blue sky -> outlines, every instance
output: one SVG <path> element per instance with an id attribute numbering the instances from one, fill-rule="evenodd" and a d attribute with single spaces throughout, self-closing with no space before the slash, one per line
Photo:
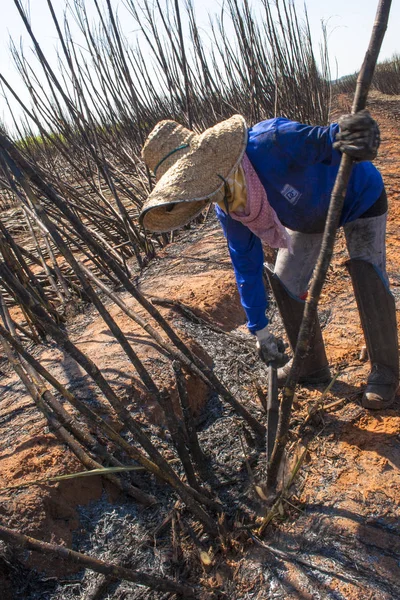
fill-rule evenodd
<path id="1" fill-rule="evenodd" d="M 329 39 L 329 49 L 332 77 L 353 73 L 360 68 L 368 44 L 375 16 L 378 0 L 305 0 L 308 12 L 313 40 L 317 43 L 321 35 L 321 19 L 328 23 Z M 0 41 L 0 71 L 20 93 L 22 89 L 9 56 L 9 34 L 18 44 L 21 37 L 26 50 L 30 46 L 13 0 L 1 0 Z M 49 13 L 46 0 L 30 0 L 30 9 L 33 29 L 47 56 L 51 57 L 55 55 L 56 34 Z M 380 60 L 391 57 L 394 53 L 400 51 L 398 27 L 400 20 L 400 2 L 393 1 L 389 23 L 381 51 Z M 208 13 L 220 12 L 222 0 L 193 0 L 198 20 L 207 29 Z M 125 15 L 121 0 L 113 0 L 114 5 L 119 4 L 125 34 L 134 40 L 135 34 L 129 16 Z M 53 0 L 53 5 L 61 16 L 67 0 Z M 7 119 L 4 101 L 0 96 L 0 119 Z M 85 2 L 90 16 L 95 14 L 92 0 L 80 0 Z M 304 2 L 296 2 L 298 12 L 302 13 Z M 259 0 L 252 0 L 253 7 L 259 4 Z"/>

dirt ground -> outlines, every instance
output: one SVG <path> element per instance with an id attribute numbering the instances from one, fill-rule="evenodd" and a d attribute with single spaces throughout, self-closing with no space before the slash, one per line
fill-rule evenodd
<path id="1" fill-rule="evenodd" d="M 140 475 L 139 480 L 161 499 L 157 509 L 140 509 L 98 477 L 13 490 L 3 488 L 42 477 L 83 470 L 76 458 L 58 442 L 5 361 L 0 362 L 0 517 L 3 524 L 47 541 L 51 541 L 156 574 L 202 582 L 224 591 L 231 600 L 262 599 L 307 599 L 386 600 L 400 598 L 400 400 L 391 409 L 377 413 L 363 410 L 360 401 L 369 366 L 359 355 L 364 344 L 350 279 L 344 264 L 347 257 L 343 235 L 339 234 L 333 262 L 320 302 L 320 318 L 332 373 L 340 373 L 325 402 L 337 404 L 304 426 L 308 407 L 319 399 L 324 387 L 299 387 L 293 417 L 293 429 L 289 447 L 293 454 L 300 445 L 308 444 L 308 455 L 279 517 L 267 529 L 262 540 L 237 541 L 229 550 L 216 552 L 211 567 L 202 567 L 192 550 L 190 555 L 171 558 L 169 533 L 159 537 L 154 533 L 175 502 L 160 485 Z M 219 326 L 226 334 L 213 332 L 205 325 L 192 322 L 172 309 L 160 308 L 184 340 L 212 366 L 220 378 L 259 420 L 266 419 L 254 388 L 255 380 L 265 386 L 266 370 L 251 349 L 224 238 L 212 214 L 205 224 L 183 233 L 178 241 L 164 248 L 139 277 L 140 289 L 148 296 L 179 300 L 208 322 Z M 187 385 L 202 445 L 226 476 L 219 493 L 233 513 L 252 508 L 261 516 L 266 509 L 249 482 L 241 437 L 237 435 L 239 421 L 230 408 L 209 392 L 203 383 L 191 376 Z M 130 362 L 93 309 L 77 315 L 69 325 L 70 338 L 95 362 L 134 414 L 148 425 L 149 434 L 166 438 L 162 411 L 149 401 Z M 15 553 L 0 546 L 0 577 L 3 598 L 46 599 L 92 598 L 99 577 L 35 555 Z M 398 313 L 400 309 L 400 98 L 373 96 L 368 106 L 381 127 L 382 143 L 377 164 L 384 177 L 390 205 L 387 241 L 387 269 Z M 115 415 L 102 404 L 84 371 L 51 343 L 33 352 L 53 374 L 115 424 Z M 151 339 L 114 304 L 107 305 L 157 384 L 175 392 L 169 360 L 158 351 Z M 116 583 L 96 598 L 123 599 L 169 597 L 124 583 Z M 252 457 L 251 468 L 256 481 L 263 478 L 265 458 L 246 447 Z M 270 311 L 273 330 L 280 334 L 284 330 L 272 301 Z M 140 313 L 134 300 L 125 292 L 122 298 Z M 347 99 L 341 99 L 340 111 L 347 110 Z"/>

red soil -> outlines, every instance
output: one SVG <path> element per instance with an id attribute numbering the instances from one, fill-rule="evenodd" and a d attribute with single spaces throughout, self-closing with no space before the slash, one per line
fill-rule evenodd
<path id="1" fill-rule="evenodd" d="M 377 576 L 400 582 L 400 564 L 384 553 L 387 548 L 400 552 L 400 540 L 387 529 L 377 527 L 378 519 L 394 523 L 399 519 L 400 489 L 400 404 L 398 399 L 392 409 L 379 413 L 359 411 L 359 402 L 369 366 L 358 357 L 364 343 L 349 277 L 343 265 L 346 256 L 343 237 L 339 236 L 333 264 L 319 306 L 332 312 L 323 333 L 332 370 L 340 370 L 339 384 L 331 396 L 332 401 L 340 399 L 344 402 L 332 414 L 330 424 L 336 420 L 338 426 L 327 436 L 321 435 L 310 447 L 311 455 L 303 473 L 304 485 L 297 498 L 301 504 L 316 507 L 316 518 L 295 513 L 276 527 L 280 535 L 292 539 L 294 548 L 300 547 L 296 539 L 305 538 L 314 531 L 319 541 L 323 537 L 344 547 L 358 545 L 365 560 L 370 556 L 376 567 Z M 206 229 L 201 241 L 191 245 L 175 243 L 165 248 L 144 275 L 141 288 L 149 296 L 158 296 L 181 301 L 198 314 L 229 331 L 244 323 L 224 239 L 220 233 Z M 77 460 L 47 431 L 45 422 L 10 370 L 0 380 L 3 392 L 0 402 L 0 488 L 42 477 L 82 470 Z M 12 491 L 0 491 L 2 521 L 6 524 L 44 540 L 71 545 L 72 533 L 80 527 L 75 507 L 100 497 L 104 483 L 99 477 Z M 399 312 L 400 208 L 400 99 L 374 97 L 370 103 L 371 111 L 381 126 L 382 144 L 377 163 L 385 179 L 390 204 L 387 243 L 388 272 Z M 71 325 L 71 338 L 95 362 L 116 389 L 126 393 L 127 401 L 145 403 L 145 394 L 129 396 L 136 373 L 100 318 L 94 315 L 77 315 Z M 147 334 L 141 330 L 115 305 L 110 310 L 157 383 L 170 388 L 174 387 L 169 361 L 156 350 Z M 85 379 L 80 369 L 58 350 L 42 349 L 39 360 L 64 382 Z M 352 600 L 388 598 L 392 596 L 368 590 L 368 586 L 333 576 L 327 587 Z M 294 587 L 287 591 L 287 598 L 299 598 L 293 590 L 302 588 L 303 598 L 316 596 L 308 591 L 298 567 L 287 564 L 287 580 Z M 207 400 L 207 391 L 202 383 L 192 377 L 189 392 L 195 414 L 199 414 Z M 306 414 L 307 406 L 320 396 L 320 391 L 299 390 L 296 417 Z M 145 411 L 153 421 L 160 423 L 162 418 L 156 407 L 146 404 Z M 50 565 L 36 558 L 34 565 L 51 573 Z M 125 293 L 124 300 L 145 316 Z M 164 314 L 173 319 L 173 310 L 161 309 Z M 105 414 L 115 422 L 112 410 L 105 409 Z M 323 507 L 330 509 L 322 524 Z"/>

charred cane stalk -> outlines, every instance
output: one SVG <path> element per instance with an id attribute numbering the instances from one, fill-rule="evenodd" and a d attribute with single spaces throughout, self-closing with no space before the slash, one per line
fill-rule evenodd
<path id="1" fill-rule="evenodd" d="M 299 379 L 302 363 L 309 349 L 309 342 L 320 296 L 332 256 L 336 233 L 352 168 L 353 161 L 348 155 L 344 154 L 341 159 L 340 166 L 332 193 L 320 252 L 307 297 L 303 318 L 299 333 L 291 369 L 284 388 L 276 440 L 267 475 L 267 488 L 272 490 L 275 488 L 280 464 L 286 444 L 289 430 L 291 411 L 296 385 Z M 382 42 L 387 26 L 391 4 L 391 0 L 380 0 L 368 49 L 358 77 L 356 90 L 352 108 L 353 114 L 365 108 L 368 93 Z"/>
<path id="2" fill-rule="evenodd" d="M 171 580 L 143 573 L 129 569 L 90 557 L 62 546 L 41 541 L 25 535 L 0 525 L 0 539 L 21 549 L 33 550 L 50 556 L 54 558 L 61 559 L 71 562 L 100 573 L 111 576 L 117 580 L 121 579 L 142 585 L 154 590 L 159 591 L 180 594 L 185 598 L 192 599 L 196 598 L 195 590 L 190 586 L 179 584 Z"/>

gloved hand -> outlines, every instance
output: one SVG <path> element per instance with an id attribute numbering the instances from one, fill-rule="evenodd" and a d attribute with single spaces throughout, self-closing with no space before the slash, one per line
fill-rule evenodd
<path id="1" fill-rule="evenodd" d="M 340 130 L 335 139 L 333 147 L 342 153 L 346 153 L 357 162 L 366 161 L 370 161 L 376 158 L 380 142 L 380 132 L 376 121 L 372 118 L 367 110 L 363 110 L 353 114 L 343 115 L 338 121 Z"/>
<path id="2" fill-rule="evenodd" d="M 285 351 L 285 344 L 281 338 L 276 338 L 269 330 L 267 326 L 262 329 L 255 332 L 257 339 L 256 345 L 260 358 L 267 364 L 275 360 L 279 367 L 280 365 L 285 363 L 287 359 L 284 353 Z"/>

